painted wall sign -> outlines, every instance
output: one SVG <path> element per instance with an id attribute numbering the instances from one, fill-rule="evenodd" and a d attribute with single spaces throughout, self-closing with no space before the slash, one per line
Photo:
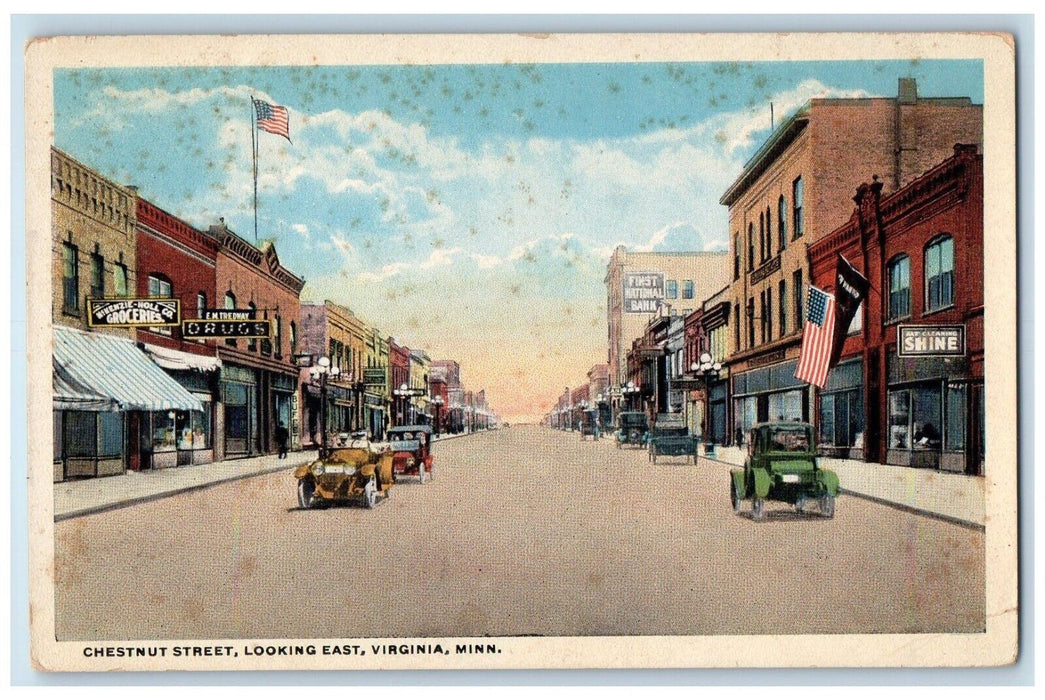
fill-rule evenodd
<path id="1" fill-rule="evenodd" d="M 87 300 L 88 308 L 88 326 L 93 327 L 152 327 L 175 326 L 180 323 L 180 299 L 131 298 L 109 299 L 89 299 Z"/>
<path id="2" fill-rule="evenodd" d="M 182 335 L 184 339 L 213 338 L 270 338 L 272 333 L 271 320 L 222 321 L 212 321 L 197 319 L 185 320 L 181 325 Z"/>
<path id="3" fill-rule="evenodd" d="M 965 325 L 936 326 L 922 325 L 900 325 L 897 332 L 897 348 L 899 357 L 920 357 L 965 356 Z"/>
<path id="4" fill-rule="evenodd" d="M 656 272 L 630 272 L 623 275 L 623 313 L 639 314 L 655 313 L 664 297 L 664 273 Z"/>

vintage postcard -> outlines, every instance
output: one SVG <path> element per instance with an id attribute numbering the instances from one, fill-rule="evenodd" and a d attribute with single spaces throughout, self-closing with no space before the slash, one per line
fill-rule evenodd
<path id="1" fill-rule="evenodd" d="M 66 37 L 37 40 L 27 47 L 31 659 L 41 670 L 462 669 L 683 667 L 983 666 L 1013 663 L 1017 650 L 1014 44 L 1004 34 L 847 34 Z"/>

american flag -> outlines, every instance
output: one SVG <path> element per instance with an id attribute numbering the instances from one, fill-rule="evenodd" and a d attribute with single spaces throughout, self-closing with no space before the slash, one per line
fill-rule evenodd
<path id="1" fill-rule="evenodd" d="M 810 286 L 807 305 L 808 311 L 803 336 L 800 358 L 795 377 L 822 388 L 825 384 L 830 367 L 836 314 L 834 298 L 820 289 Z"/>
<path id="2" fill-rule="evenodd" d="M 289 131 L 289 116 L 287 108 L 283 106 L 270 104 L 260 100 L 254 100 L 254 104 L 256 111 L 258 128 L 266 131 L 286 138 L 290 142 Z"/>

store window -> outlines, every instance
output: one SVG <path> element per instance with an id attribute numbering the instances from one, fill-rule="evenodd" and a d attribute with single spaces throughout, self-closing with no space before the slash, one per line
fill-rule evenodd
<path id="1" fill-rule="evenodd" d="M 890 424 L 889 447 L 893 449 L 907 449 L 911 450 L 930 449 L 940 449 L 942 442 L 942 396 L 940 383 L 927 383 L 895 391 L 889 391 Z"/>
<path id="2" fill-rule="evenodd" d="M 63 243 L 63 309 L 66 313 L 79 314 L 79 290 L 78 253 L 78 248 L 70 243 Z"/>
<path id="3" fill-rule="evenodd" d="M 863 400 L 863 369 L 862 360 L 857 359 L 840 363 L 831 373 L 822 391 L 820 399 L 820 444 L 824 453 L 845 457 L 862 458 L 862 455 L 853 455 L 850 450 L 863 448 L 865 422 Z"/>
<path id="4" fill-rule="evenodd" d="M 910 258 L 904 254 L 892 260 L 888 267 L 889 289 L 889 307 L 888 321 L 910 317 Z"/>
<path id="5" fill-rule="evenodd" d="M 785 198 L 781 195 L 778 201 L 778 249 L 782 251 L 786 248 L 787 233 L 787 203 Z"/>
<path id="6" fill-rule="evenodd" d="M 803 206 L 803 182 L 801 176 L 793 181 L 793 190 L 792 194 L 793 208 L 793 238 L 797 238 L 803 235 L 804 231 Z"/>
<path id="7" fill-rule="evenodd" d="M 695 293 L 695 286 L 693 280 L 684 280 L 683 285 L 683 299 L 694 299 Z"/>
<path id="8" fill-rule="evenodd" d="M 750 396 L 734 400 L 734 444 L 739 446 L 748 444 L 749 434 L 750 429 L 757 423 L 757 397 Z"/>
<path id="9" fill-rule="evenodd" d="M 669 299 L 678 299 L 678 280 L 667 280 L 666 285 L 666 292 L 665 296 Z"/>
<path id="10" fill-rule="evenodd" d="M 954 261 L 953 238 L 947 234 L 933 240 L 925 250 L 925 269 L 926 311 L 930 312 L 951 306 L 954 302 Z"/>
<path id="11" fill-rule="evenodd" d="M 957 452 L 964 451 L 966 446 L 966 426 L 967 404 L 966 387 L 962 384 L 948 385 L 947 392 L 946 410 L 947 418 L 944 436 L 944 449 Z"/>

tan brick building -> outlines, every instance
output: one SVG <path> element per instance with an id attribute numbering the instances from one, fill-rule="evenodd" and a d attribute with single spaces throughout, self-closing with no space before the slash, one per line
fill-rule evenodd
<path id="1" fill-rule="evenodd" d="M 620 388 L 628 381 L 627 355 L 633 340 L 642 336 L 647 324 L 661 303 L 667 304 L 673 314 L 683 316 L 702 306 L 704 300 L 729 282 L 729 258 L 726 252 L 683 251 L 679 252 L 630 252 L 618 245 L 611 256 L 604 281 L 606 285 L 608 318 L 608 380 L 610 387 Z M 636 284 L 647 277 L 645 273 L 650 273 L 649 278 L 663 281 L 660 288 L 646 287 L 641 290 L 644 298 L 625 298 L 633 290 L 625 290 L 625 284 Z"/>
<path id="2" fill-rule="evenodd" d="M 896 98 L 844 99 L 813 99 L 777 128 L 719 200 L 729 208 L 730 249 L 732 281 L 729 289 L 730 317 L 731 436 L 735 439 L 755 422 L 780 418 L 809 420 L 811 396 L 805 383 L 794 378 L 801 338 L 806 287 L 810 279 L 807 247 L 850 218 L 854 185 L 877 173 L 887 192 L 895 191 L 952 154 L 955 142 L 982 144 L 982 105 L 972 104 L 968 97 L 919 98 L 914 79 L 900 79 Z"/>
<path id="3" fill-rule="evenodd" d="M 134 296 L 137 288 L 136 198 L 134 190 L 111 181 L 58 149 L 51 147 L 52 249 L 52 318 L 53 324 L 87 330 L 87 297 Z M 106 328 L 106 332 L 133 339 L 136 333 L 135 328 Z"/>

